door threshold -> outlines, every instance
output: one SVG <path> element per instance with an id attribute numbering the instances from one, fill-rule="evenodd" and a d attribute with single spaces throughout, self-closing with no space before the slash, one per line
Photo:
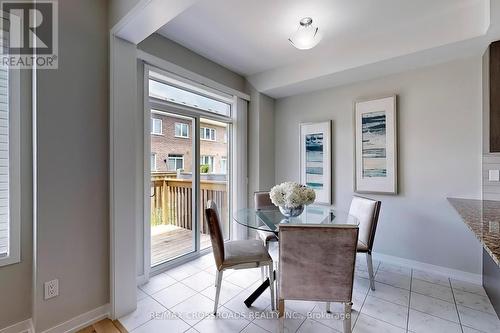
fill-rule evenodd
<path id="1" fill-rule="evenodd" d="M 199 258 L 207 254 L 212 252 L 212 248 L 210 246 L 209 248 L 195 252 L 183 255 L 176 258 L 168 261 L 164 263 L 151 267 L 150 277 L 166 272 L 168 270 L 184 264 Z"/>

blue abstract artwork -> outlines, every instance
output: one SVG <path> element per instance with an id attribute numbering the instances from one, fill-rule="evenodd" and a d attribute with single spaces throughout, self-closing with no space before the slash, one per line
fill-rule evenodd
<path id="1" fill-rule="evenodd" d="M 387 177 L 386 141 L 386 116 L 385 111 L 364 113 L 362 116 L 362 152 L 363 166 L 362 173 L 363 177 L 371 178 L 378 177 Z"/>
<path id="2" fill-rule="evenodd" d="M 309 134 L 305 135 L 305 161 L 306 185 L 316 190 L 323 189 L 324 183 L 324 173 L 323 168 L 324 154 L 323 133 L 317 133 L 313 134 Z"/>

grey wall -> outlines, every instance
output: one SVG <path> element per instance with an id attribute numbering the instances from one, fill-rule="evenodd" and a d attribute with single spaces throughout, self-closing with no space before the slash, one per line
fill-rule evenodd
<path id="1" fill-rule="evenodd" d="M 27 319 L 31 317 L 32 293 L 32 267 L 33 263 L 32 248 L 32 160 L 31 86 L 31 73 L 27 70 L 23 70 L 20 77 L 22 98 L 20 106 L 21 116 L 21 263 L 0 267 L 0 328 L 2 328 Z"/>
<path id="2" fill-rule="evenodd" d="M 258 190 L 270 190 L 271 187 L 275 185 L 275 178 L 272 171 L 275 167 L 274 152 L 275 154 L 274 143 L 274 116 L 275 100 L 267 95 L 261 94 L 260 104 L 259 123 L 260 131 L 259 135 L 260 157 L 259 161 L 260 177 Z"/>
<path id="3" fill-rule="evenodd" d="M 347 210 L 353 193 L 353 109 L 352 104 L 355 99 L 391 94 L 398 94 L 399 140 L 399 179 L 400 191 L 397 196 L 370 196 L 382 200 L 382 208 L 375 244 L 375 251 L 386 254 L 474 273 L 481 273 L 481 247 L 447 202 L 445 197 L 481 198 L 481 128 L 482 124 L 481 99 L 481 57 L 476 57 L 346 86 L 276 100 L 275 130 L 276 182 L 299 179 L 299 122 L 333 120 L 333 202 L 338 209 Z"/>
<path id="4" fill-rule="evenodd" d="M 96 0 L 59 0 L 59 70 L 38 70 L 38 120 L 37 124 L 38 134 L 38 186 L 37 247 L 34 314 L 36 330 L 41 331 L 109 302 L 109 264 L 108 125 L 108 80 L 109 70 L 108 65 L 107 2 Z M 59 278 L 59 296 L 47 301 L 43 300 L 43 283 L 54 278 Z"/>
<path id="5" fill-rule="evenodd" d="M 232 88 L 241 91 L 245 91 L 245 79 L 241 76 L 218 64 L 201 56 L 182 46 L 158 34 L 153 34 L 137 45 L 139 49 L 189 70 Z"/>
<path id="6" fill-rule="evenodd" d="M 275 100 L 272 98 L 259 92 L 248 82 L 246 90 L 250 93 L 251 99 L 248 110 L 248 203 L 249 207 L 253 207 L 253 192 L 270 190 L 271 187 L 275 185 L 274 168 L 275 170 L 274 143 L 274 108 Z"/>
<path id="7" fill-rule="evenodd" d="M 109 0 L 109 28 L 111 28 L 124 16 L 138 4 L 142 0 Z"/>
<path id="8" fill-rule="evenodd" d="M 252 85 L 248 83 L 247 91 L 250 93 L 251 101 L 248 106 L 247 133 L 248 133 L 247 150 L 248 158 L 247 162 L 248 192 L 248 206 L 253 208 L 253 193 L 259 190 L 259 173 L 260 175 L 259 161 L 260 157 L 259 152 L 260 147 L 259 140 L 260 135 L 259 120 L 259 106 L 260 94 Z"/>

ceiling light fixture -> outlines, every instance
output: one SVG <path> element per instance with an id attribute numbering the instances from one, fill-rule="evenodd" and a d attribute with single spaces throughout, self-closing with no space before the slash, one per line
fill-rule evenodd
<path id="1" fill-rule="evenodd" d="M 321 37 L 318 31 L 318 28 L 312 25 L 313 20 L 309 17 L 306 17 L 300 20 L 300 24 L 296 32 L 288 39 L 291 44 L 298 49 L 303 50 L 311 49 L 318 44 L 321 39 Z"/>

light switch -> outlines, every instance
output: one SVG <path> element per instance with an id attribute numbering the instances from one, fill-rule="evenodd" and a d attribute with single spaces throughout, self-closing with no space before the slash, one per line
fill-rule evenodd
<path id="1" fill-rule="evenodd" d="M 489 170 L 489 181 L 495 182 L 499 182 L 500 180 L 500 170 Z"/>

